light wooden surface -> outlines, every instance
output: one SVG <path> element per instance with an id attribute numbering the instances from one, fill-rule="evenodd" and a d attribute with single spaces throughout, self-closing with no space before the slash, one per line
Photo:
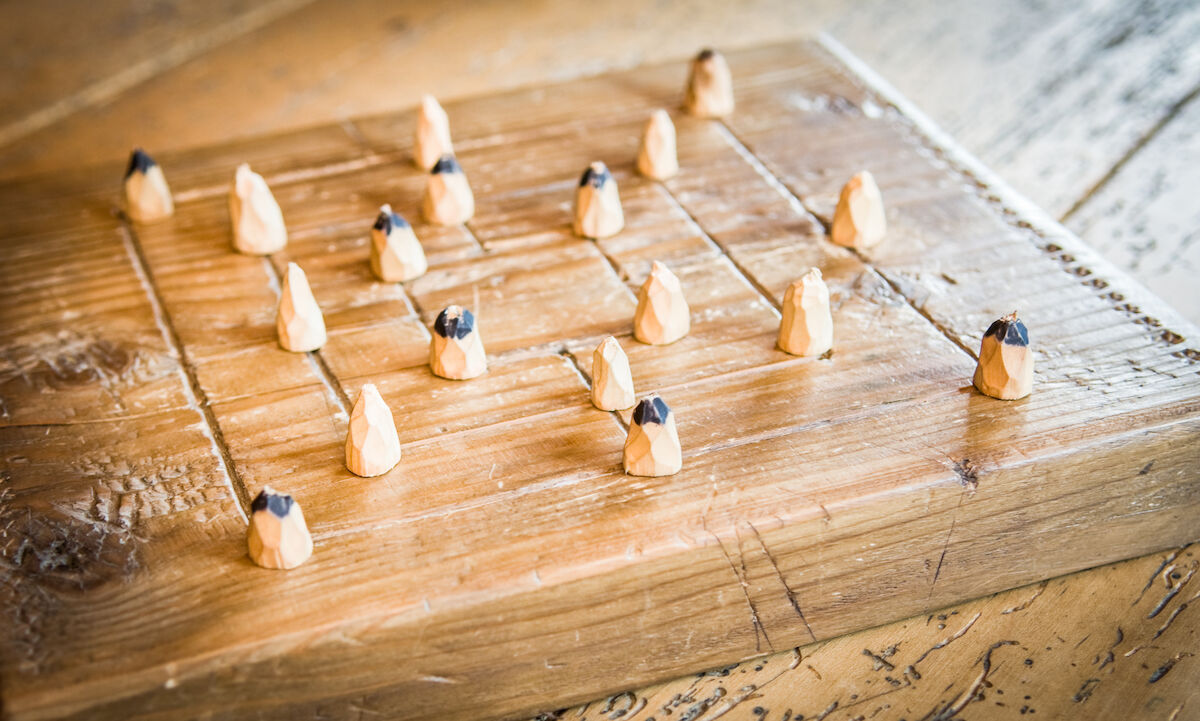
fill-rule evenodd
<path id="1" fill-rule="evenodd" d="M 0 29 L 0 62 L 13 81 L 0 90 L 0 177 L 119 157 L 136 141 L 163 152 L 413 106 L 423 91 L 454 98 L 685 56 L 702 46 L 739 47 L 828 31 L 883 74 L 983 161 L 1092 244 L 1123 264 L 1136 254 L 1140 262 L 1124 266 L 1199 323 L 1200 297 L 1186 286 L 1200 258 L 1187 209 L 1195 204 L 1173 198 L 1200 183 L 1193 116 L 1200 79 L 1200 6 L 1190 0 L 964 3 L 913 0 L 860 2 L 759 0 L 738 3 L 616 0 L 599 7 L 582 0 L 554 2 L 486 0 L 465 6 L 374 0 L 279 0 L 269 3 L 91 3 L 84 10 L 61 2 L 7 5 Z"/>
<path id="2" fill-rule="evenodd" d="M 11 377 L 5 461 L 8 634 L 3 679 L 6 711 L 16 718 L 229 715 L 353 717 L 370 708 L 396 718 L 509 716 L 741 657 L 776 651 L 983 594 L 1194 538 L 1197 497 L 1197 331 L 1054 228 L 1031 227 L 985 184 L 958 171 L 897 112 L 811 45 L 733 52 L 740 110 L 725 123 L 677 117 L 682 174 L 661 186 L 631 172 L 642 119 L 656 105 L 679 106 L 682 63 L 450 104 L 461 159 L 481 201 L 470 228 L 415 227 L 430 252 L 430 273 L 405 286 L 374 283 L 366 259 L 368 225 L 385 200 L 412 219 L 425 180 L 408 161 L 411 113 L 379 117 L 238 147 L 164 157 L 180 205 L 172 222 L 130 230 L 111 216 L 108 171 L 6 186 L 3 201 L 18 220 L 6 231 L 18 262 L 5 267 L 5 292 L 45 314 L 5 314 L 11 349 L 34 362 Z M 591 408 L 586 382 L 593 347 L 605 334 L 619 335 L 643 390 L 661 390 L 678 415 L 686 469 L 673 478 L 631 480 L 618 470 L 626 420 Z M 1039 320 L 1039 391 L 1025 403 L 1004 404 L 970 392 L 971 351 L 989 322 L 1016 302 Z M 265 483 L 297 496 L 318 544 L 313 561 L 287 574 L 258 571 L 244 556 L 244 507 Z M 290 246 L 267 261 L 231 252 L 223 193 L 233 153 L 265 171 L 289 221 Z M 815 263 L 835 291 L 838 339 L 830 359 L 793 359 L 773 349 L 782 290 Z M 379 480 L 350 476 L 341 457 L 349 399 L 373 381 L 400 416 L 405 461 Z M 441 306 L 470 297 L 494 363 L 488 374 L 467 384 L 432 379 L 424 365 L 428 324 Z M 869 159 L 889 203 L 890 241 L 859 257 L 824 241 L 824 226 L 843 179 Z M 665 349 L 629 341 L 634 294 L 655 258 L 670 264 L 690 291 L 693 333 Z M 572 237 L 568 200 L 579 168 L 595 156 L 609 158 L 626 200 L 627 231 L 595 243 Z M 305 266 L 329 327 L 329 345 L 308 357 L 276 349 L 273 316 L 279 276 L 290 260 Z M 38 360 L 58 353 L 72 374 L 28 391 Z M 47 388 L 93 391 L 68 405 L 47 403 Z M 53 335 L 66 320 L 81 339 Z"/>

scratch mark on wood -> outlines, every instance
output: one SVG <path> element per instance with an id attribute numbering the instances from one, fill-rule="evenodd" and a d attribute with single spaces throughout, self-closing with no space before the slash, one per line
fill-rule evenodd
<path id="1" fill-rule="evenodd" d="M 767 547 L 756 527 L 752 523 L 747 522 L 783 587 L 787 598 L 792 607 L 804 625 L 807 632 L 813 641 L 818 640 L 807 620 L 796 595 L 786 581 L 775 559 Z"/>
<path id="2" fill-rule="evenodd" d="M 1101 681 L 1099 678 L 1088 678 L 1083 684 L 1073 698 L 1074 703 L 1082 703 L 1088 700 Z"/>
<path id="3" fill-rule="evenodd" d="M 747 582 L 741 573 L 719 537 L 702 523 L 703 529 L 713 537 L 735 576 L 750 611 L 752 624 L 755 634 L 756 650 L 761 650 L 761 644 L 759 638 L 760 631 L 771 652 L 775 650 L 766 630 L 761 622 L 755 605 L 750 595 Z"/>
<path id="4" fill-rule="evenodd" d="M 1124 639 L 1124 633 L 1122 628 L 1118 625 L 1117 630 L 1117 637 L 1113 644 L 1110 646 L 1104 659 L 1097 668 L 1102 669 L 1106 666 L 1114 661 L 1114 653 L 1115 649 Z"/>

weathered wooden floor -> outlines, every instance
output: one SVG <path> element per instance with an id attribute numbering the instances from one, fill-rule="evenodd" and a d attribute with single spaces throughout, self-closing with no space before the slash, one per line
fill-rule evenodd
<path id="1" fill-rule="evenodd" d="M 648 15 L 621 6 L 591 23 L 582 3 L 477 5 L 472 13 L 426 10 L 424 4 L 285 0 L 251 8 L 235 2 L 124 7 L 102 2 L 64 10 L 53 3 L 3 9 L 5 83 L 0 90 L 0 175 L 11 177 L 122 157 L 133 141 L 163 151 L 409 105 L 423 88 L 454 97 L 687 54 L 700 45 L 743 46 L 826 28 L 1019 189 L 1194 319 L 1200 318 L 1200 298 L 1190 281 L 1200 263 L 1200 207 L 1196 204 L 1200 70 L 1200 10 L 1189 2 L 1016 4 L 870 3 L 848 14 L 841 3 L 709 5 L 658 3 Z M 647 719 L 704 707 L 695 718 L 869 717 L 886 702 L 882 717 L 937 715 L 973 688 L 1028 689 L 1011 700 L 990 694 L 986 705 L 997 718 L 1029 708 L 1044 716 L 1095 713 L 1101 699 L 1113 719 L 1142 713 L 1180 719 L 1197 712 L 1194 685 L 1197 636 L 1194 546 L 947 608 L 945 620 L 921 617 L 800 650 L 802 663 L 787 654 L 701 679 L 686 679 L 568 712 L 567 717 Z M 888 698 L 868 705 L 886 682 Z M 948 706 L 932 703 L 937 690 Z"/>

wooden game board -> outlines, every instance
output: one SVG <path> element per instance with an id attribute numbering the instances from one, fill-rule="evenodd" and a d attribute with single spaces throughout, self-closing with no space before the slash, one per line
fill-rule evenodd
<path id="1" fill-rule="evenodd" d="M 965 599 L 1200 537 L 1200 347 L 1196 330 L 955 153 L 815 43 L 730 52 L 739 109 L 724 123 L 679 114 L 686 61 L 448 104 L 458 156 L 476 192 L 479 212 L 467 228 L 427 228 L 417 214 L 424 178 L 408 160 L 413 115 L 403 112 L 159 159 L 176 194 L 176 217 L 158 226 L 129 226 L 116 213 L 121 165 L 4 186 L 0 386 L 0 596 L 3 710 L 10 718 L 235 718 L 508 717 L 882 623 Z M 609 333 L 628 351 L 638 392 L 659 391 L 677 413 L 685 470 L 670 478 L 631 478 L 620 471 L 626 417 L 594 410 L 587 395 L 591 349 Z M 257 568 L 245 555 L 245 508 L 266 483 L 301 502 L 317 545 L 311 561 L 288 573 Z M 972 391 L 973 355 L 989 322 L 1017 307 L 1028 325 L 1038 364 L 1033 396 L 1013 403 Z M 266 261 L 230 250 L 226 192 L 235 164 L 246 161 L 268 178 L 289 224 L 288 250 Z M 835 351 L 822 359 L 793 358 L 773 348 L 784 287 L 815 264 L 834 292 Z M 386 477 L 359 479 L 343 467 L 347 407 L 364 382 L 375 382 L 396 414 L 405 457 Z M 635 290 L 656 258 L 679 274 L 693 311 L 692 334 L 670 347 L 646 347 L 630 339 Z M 889 239 L 863 255 L 830 245 L 823 232 L 840 184 L 861 167 L 875 172 L 889 210 Z M 489 353 L 490 372 L 470 382 L 441 381 L 427 371 L 428 324 L 450 302 L 473 309 Z M 278 350 L 273 327 L 279 273 L 289 260 L 305 267 L 329 327 L 329 344 L 311 356 Z M 429 274 L 404 286 L 373 282 L 367 263 L 368 227 L 384 201 L 411 220 L 430 257 Z M 602 158 L 619 181 L 628 227 L 599 243 L 572 237 L 569 204 L 580 172 Z M 683 172 L 663 185 L 633 174 L 638 134 L 651 108 L 672 108 Z"/>

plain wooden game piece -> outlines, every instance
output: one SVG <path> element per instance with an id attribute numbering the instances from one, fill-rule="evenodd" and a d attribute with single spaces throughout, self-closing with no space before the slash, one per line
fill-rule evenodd
<path id="1" fill-rule="evenodd" d="M 582 175 L 576 191 L 575 202 L 574 232 L 581 237 L 596 239 L 609 237 L 621 231 L 624 225 L 624 218 L 618 188 L 615 180 L 604 163 L 598 161 L 591 164 Z"/>
<path id="2" fill-rule="evenodd" d="M 1014 311 L 992 323 L 983 336 L 973 383 L 981 393 L 1002 400 L 1016 400 L 1028 396 L 1032 391 L 1034 358 L 1029 346 L 1027 327 L 1016 317 L 1018 312 Z"/>
<path id="3" fill-rule="evenodd" d="M 435 322 L 430 347 L 430 364 L 432 372 L 439 377 L 454 380 L 463 380 L 477 377 L 486 371 L 487 365 L 485 352 L 473 315 L 469 310 L 456 305 L 451 305 L 444 309 L 438 316 Z"/>
<path id="4" fill-rule="evenodd" d="M 429 176 L 423 203 L 423 212 L 427 221 L 434 224 L 446 226 L 465 223 L 473 217 L 475 207 L 473 194 L 461 167 L 453 155 L 443 155 L 434 165 Z"/>
<path id="5" fill-rule="evenodd" d="M 819 356 L 832 348 L 833 333 L 829 291 L 818 268 L 812 268 L 806 275 L 792 283 L 785 292 L 782 307 L 782 315 L 777 347 L 790 354 L 800 356 Z"/>
<path id="6" fill-rule="evenodd" d="M 629 475 L 652 477 L 674 475 L 682 468 L 681 448 L 673 414 L 663 399 L 655 393 L 641 400 L 635 408 L 624 448 L 624 470 Z"/>
<path id="7" fill-rule="evenodd" d="M 391 470 L 401 459 L 401 447 L 392 412 L 386 404 L 374 384 L 368 383 L 363 386 L 351 413 L 345 444 L 345 462 L 348 469 L 357 475 L 364 477 L 378 476 Z"/>
<path id="8" fill-rule="evenodd" d="M 593 352 L 592 379 L 591 395 L 593 404 L 599 409 L 607 411 L 623 410 L 632 407 L 635 402 L 635 396 L 631 371 L 628 358 L 616 338 L 609 336 L 604 339 Z"/>
<path id="9" fill-rule="evenodd" d="M 864 170 L 854 175 L 842 188 L 835 211 L 831 229 L 831 239 L 835 244 L 852 248 L 870 248 L 882 241 L 886 233 L 886 217 L 881 193 L 871 173 Z"/>
<path id="10" fill-rule="evenodd" d="M 284 275 L 278 307 L 276 324 L 279 345 L 284 349 L 295 352 L 308 352 L 318 350 L 326 342 L 326 329 L 322 313 L 315 299 L 303 270 L 296 263 L 289 263 Z"/>
<path id="11" fill-rule="evenodd" d="M 287 242 L 287 234 L 281 210 L 265 181 L 261 176 L 251 170 L 248 164 L 242 164 L 237 168 L 229 199 L 233 234 L 233 245 L 237 251 L 250 255 L 267 255 L 283 249 Z"/>
<path id="12" fill-rule="evenodd" d="M 174 211 L 173 197 L 161 168 L 153 159 L 140 148 L 135 148 L 132 152 L 124 180 L 124 191 L 128 215 L 135 221 L 141 223 L 152 223 L 172 216 Z"/>
<path id="13" fill-rule="evenodd" d="M 270 569 L 290 569 L 299 566 L 311 557 L 313 550 L 313 542 L 299 504 L 289 495 L 276 493 L 269 487 L 264 487 L 252 503 L 247 537 L 248 553 L 252 561 L 262 567 Z"/>
<path id="14" fill-rule="evenodd" d="M 679 171 L 676 147 L 676 135 L 675 128 L 668 113 L 662 109 L 658 109 L 651 115 L 644 128 L 641 139 L 637 159 L 637 168 L 642 175 L 655 180 L 664 181 L 674 177 Z"/>
<path id="15" fill-rule="evenodd" d="M 723 55 L 713 49 L 704 49 L 692 60 L 687 87 L 685 104 L 688 112 L 697 117 L 706 118 L 722 117 L 731 114 L 734 109 L 734 101 L 730 69 Z"/>
<path id="16" fill-rule="evenodd" d="M 433 96 L 427 94 L 422 97 L 414 134 L 414 162 L 421 170 L 430 171 L 442 156 L 453 155 L 453 150 L 447 113 Z"/>
<path id="17" fill-rule="evenodd" d="M 672 343 L 688 334 L 690 327 L 690 311 L 679 280 L 665 265 L 658 261 L 654 261 L 649 275 L 639 290 L 637 307 L 634 319 L 634 335 L 637 340 L 652 345 L 663 345 Z"/>
<path id="18" fill-rule="evenodd" d="M 371 231 L 370 265 L 374 274 L 382 281 L 391 282 L 401 282 L 411 280 L 424 274 L 427 269 L 427 260 L 422 247 L 409 223 L 402 217 L 392 211 L 390 205 L 383 204 Z"/>

